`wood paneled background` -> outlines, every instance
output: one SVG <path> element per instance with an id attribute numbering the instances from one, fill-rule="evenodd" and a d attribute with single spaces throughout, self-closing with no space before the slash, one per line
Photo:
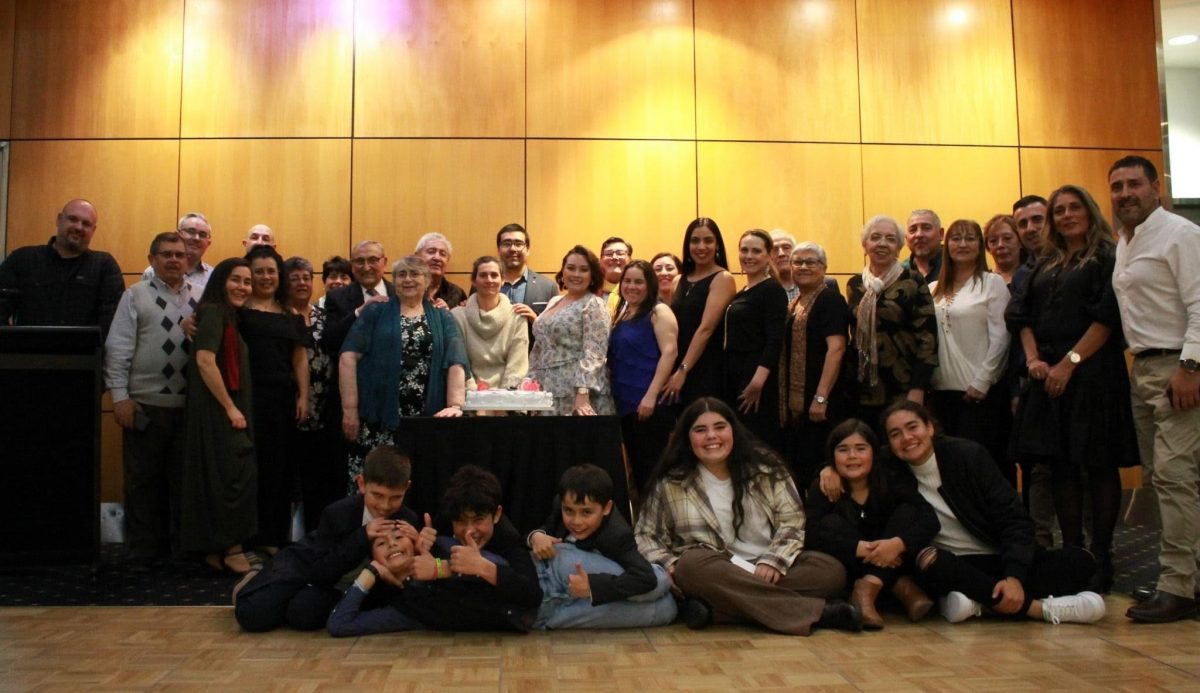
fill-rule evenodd
<path id="1" fill-rule="evenodd" d="M 697 215 L 713 216 L 723 226 L 731 258 L 741 230 L 782 227 L 828 247 L 833 273 L 856 273 L 863 263 L 857 237 L 863 220 L 879 212 L 903 218 L 912 207 L 934 207 L 946 223 L 961 216 L 985 220 L 1024 193 L 1046 194 L 1062 182 L 1080 183 L 1094 191 L 1106 212 L 1105 173 L 1110 162 L 1127 151 L 1162 161 L 1154 0 L 218 0 L 0 0 L 0 139 L 12 139 L 7 249 L 46 241 L 61 203 L 77 195 L 94 200 L 101 215 L 94 246 L 113 252 L 131 280 L 146 265 L 146 243 L 186 211 L 203 210 L 215 225 L 210 262 L 235 253 L 248 226 L 263 222 L 275 228 L 284 255 L 304 254 L 316 263 L 364 238 L 382 239 L 393 259 L 407 253 L 423 232 L 440 230 L 455 242 L 452 270 L 461 284 L 474 256 L 493 252 L 495 230 L 514 220 L 532 233 L 534 267 L 552 272 L 567 247 L 622 234 L 642 257 L 680 248 L 684 226 Z M 119 474 L 105 468 L 105 498 L 119 498 Z M 117 463 L 106 439 L 106 468 Z"/>

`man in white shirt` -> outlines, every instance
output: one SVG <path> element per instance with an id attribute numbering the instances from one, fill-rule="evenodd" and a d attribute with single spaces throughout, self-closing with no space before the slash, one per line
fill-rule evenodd
<path id="1" fill-rule="evenodd" d="M 1200 326 L 1200 227 L 1160 207 L 1160 187 L 1155 166 L 1142 156 L 1127 156 L 1115 162 L 1108 173 L 1112 206 L 1121 224 L 1112 283 L 1119 303 L 1124 334 L 1134 359 L 1131 375 L 1133 412 L 1144 474 L 1151 475 L 1158 496 L 1162 525 L 1158 590 L 1128 610 L 1126 616 L 1136 621 L 1158 623 L 1190 618 L 1196 614 L 1195 592 L 1200 574 L 1196 547 L 1200 534 Z"/>
<path id="2" fill-rule="evenodd" d="M 151 275 L 125 291 L 120 300 L 106 340 L 104 378 L 112 396 L 115 421 L 122 427 L 125 510 L 128 549 L 134 570 L 147 571 L 156 561 L 170 556 L 168 549 L 177 549 L 181 476 L 186 427 L 185 398 L 189 344 L 179 323 L 192 314 L 198 300 L 184 273 L 189 254 L 181 233 L 168 231 L 157 235 L 150 246 Z"/>
<path id="3" fill-rule="evenodd" d="M 194 298 L 198 301 L 202 295 L 213 268 L 202 260 L 204 254 L 212 242 L 212 228 L 205 215 L 199 212 L 189 212 L 178 220 L 177 231 L 186 243 L 187 263 L 184 278 L 190 285 Z M 153 275 L 153 264 L 142 272 L 142 280 L 149 280 Z"/>

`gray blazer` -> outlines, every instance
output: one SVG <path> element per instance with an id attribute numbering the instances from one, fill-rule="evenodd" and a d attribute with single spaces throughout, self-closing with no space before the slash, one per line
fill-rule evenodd
<path id="1" fill-rule="evenodd" d="M 528 276 L 524 304 L 529 305 L 539 316 L 545 309 L 549 301 L 560 293 L 558 286 L 554 279 L 545 275 L 527 269 Z"/>

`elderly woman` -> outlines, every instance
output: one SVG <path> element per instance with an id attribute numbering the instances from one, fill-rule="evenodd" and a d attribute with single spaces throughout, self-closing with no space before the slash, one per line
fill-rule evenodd
<path id="1" fill-rule="evenodd" d="M 784 325 L 783 344 L 779 360 L 779 417 L 785 428 L 785 449 L 799 486 L 806 489 L 823 463 L 820 453 L 831 429 L 847 417 L 851 403 L 847 401 L 847 388 L 843 382 L 842 365 L 846 350 L 849 313 L 845 299 L 825 282 L 827 255 L 820 245 L 807 240 L 795 246 L 790 256 L 791 276 L 798 291 L 797 297 L 790 305 Z"/>
<path id="2" fill-rule="evenodd" d="M 297 424 L 309 418 L 309 367 L 306 351 L 309 338 L 303 319 L 290 309 L 282 259 L 271 246 L 255 246 L 246 255 L 252 274 L 252 293 L 239 312 L 238 328 L 249 349 L 253 385 L 254 429 L 258 475 L 259 544 L 270 554 L 289 541 L 292 514 L 291 507 L 295 463 L 290 455 Z"/>
<path id="3" fill-rule="evenodd" d="M 974 220 L 956 220 L 949 226 L 943 246 L 939 279 L 931 284 L 938 329 L 938 363 L 931 380 L 930 405 L 950 435 L 976 441 L 985 447 L 997 463 L 1004 478 L 1016 488 L 1016 467 L 1008 461 L 1007 450 L 1011 421 L 1011 409 L 1008 389 L 1003 381 L 1010 338 L 1005 324 L 1004 313 L 1009 301 L 1009 292 L 1002 277 L 987 270 L 982 229 Z"/>
<path id="4" fill-rule="evenodd" d="M 316 529 L 324 508 L 339 498 L 338 490 L 344 474 L 340 461 L 335 462 L 336 440 L 326 426 L 321 416 L 333 375 L 333 362 L 320 343 L 325 321 L 325 310 L 311 302 L 314 282 L 312 263 L 301 257 L 291 257 L 284 262 L 288 291 L 288 308 L 304 320 L 310 339 L 306 351 L 309 374 L 309 417 L 298 423 L 293 434 L 290 458 L 295 465 L 300 482 L 306 532 Z"/>
<path id="5" fill-rule="evenodd" d="M 863 228 L 861 238 L 867 262 L 860 276 L 852 277 L 847 283 L 848 300 L 851 317 L 852 350 L 856 357 L 858 388 L 858 418 L 874 423 L 884 407 L 899 397 L 921 403 L 937 362 L 937 340 L 933 301 L 923 277 L 919 272 L 905 268 L 898 260 L 899 251 L 905 244 L 905 233 L 896 220 L 885 215 L 877 215 L 869 220 Z"/>
<path id="6" fill-rule="evenodd" d="M 475 290 L 463 306 L 454 308 L 451 312 L 462 332 L 473 378 L 467 385 L 472 390 L 482 381 L 489 388 L 511 389 L 517 387 L 528 371 L 529 338 L 526 321 L 515 314 L 510 300 L 500 292 L 502 272 L 499 260 L 491 256 L 484 256 L 475 260 L 472 267 L 471 280 Z"/>
<path id="7" fill-rule="evenodd" d="M 533 324 L 533 348 L 530 354 L 530 376 L 539 382 L 543 390 L 553 393 L 555 405 L 552 415 L 614 415 L 615 411 L 605 360 L 608 344 L 610 318 L 606 300 L 596 295 L 605 279 L 597 256 L 587 248 L 577 245 L 564 256 L 558 277 L 566 293 L 553 298 Z"/>
<path id="8" fill-rule="evenodd" d="M 649 490 L 634 532 L 639 550 L 649 561 L 665 567 L 676 588 L 688 598 L 681 611 L 689 628 L 701 628 L 712 620 L 714 612 L 724 618 L 756 622 L 776 632 L 807 636 L 814 627 L 861 630 L 862 612 L 849 604 L 829 604 L 825 600 L 844 586 L 845 570 L 834 557 L 804 548 L 804 515 L 801 499 L 785 463 L 743 426 L 727 403 L 706 396 L 689 405 L 680 416 L 667 447 L 649 481 Z"/>
<path id="9" fill-rule="evenodd" d="M 1051 467 L 1052 490 L 1064 546 L 1082 546 L 1084 493 L 1091 499 L 1091 550 L 1098 562 L 1096 591 L 1108 592 L 1112 581 L 1111 543 L 1121 496 L 1119 468 L 1138 464 L 1119 312 L 1111 283 L 1116 254 L 1111 229 L 1087 190 L 1068 184 L 1051 195 L 1042 254 L 1029 279 L 1019 287 L 1007 310 L 1009 327 L 1018 330 L 1031 383 L 1021 399 L 1015 418 L 1017 452 L 1026 460 Z M 1080 472 L 1087 470 L 1086 490 Z"/>
<path id="10" fill-rule="evenodd" d="M 659 394 L 673 367 L 676 355 L 678 327 L 674 315 L 668 306 L 655 299 L 652 266 L 644 260 L 634 260 L 624 268 L 619 286 L 620 298 L 609 341 L 608 360 L 618 414 L 621 418 L 623 438 L 636 487 L 641 489 L 666 442 L 676 413 L 673 407 L 658 405 Z"/>
<path id="11" fill-rule="evenodd" d="M 342 427 L 345 438 L 352 442 L 348 460 L 348 480 L 351 494 L 367 452 L 379 444 L 391 444 L 402 417 L 422 416 L 455 417 L 462 415 L 468 360 L 459 327 L 448 311 L 434 306 L 427 296 L 429 270 L 424 261 L 415 255 L 397 260 L 392 269 L 397 294 L 388 300 L 371 303 L 365 307 L 346 337 L 339 360 L 339 381 L 342 404 Z"/>
<path id="12" fill-rule="evenodd" d="M 675 285 L 680 274 L 681 260 L 671 252 L 660 252 L 652 258 L 650 262 L 657 286 L 657 301 L 670 306 L 674 295 Z"/>

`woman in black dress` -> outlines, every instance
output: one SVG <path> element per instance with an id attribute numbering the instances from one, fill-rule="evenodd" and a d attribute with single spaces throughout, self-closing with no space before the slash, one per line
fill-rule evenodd
<path id="1" fill-rule="evenodd" d="M 849 314 L 845 298 L 824 282 L 828 258 L 823 248 L 814 242 L 802 242 L 794 247 L 790 258 L 792 278 L 798 291 L 797 298 L 790 304 L 783 330 L 783 345 L 779 362 L 779 415 L 784 427 L 785 449 L 799 488 L 806 488 L 824 462 L 821 452 L 831 429 L 847 418 L 851 406 L 843 380 L 843 361 L 846 350 Z"/>
<path id="2" fill-rule="evenodd" d="M 253 383 L 254 433 L 258 474 L 259 545 L 271 555 L 288 540 L 291 524 L 291 500 L 295 469 L 289 454 L 297 424 L 309 417 L 309 366 L 305 347 L 309 340 L 304 318 L 289 308 L 282 259 L 271 246 L 255 246 L 246 255 L 252 274 L 252 294 L 239 312 L 238 328 L 249 349 Z"/>
<path id="3" fill-rule="evenodd" d="M 739 263 L 746 276 L 746 286 L 736 293 L 726 310 L 721 340 L 724 351 L 724 400 L 736 407 L 743 421 L 760 439 L 778 450 L 782 449 L 781 430 L 778 413 L 778 382 L 777 373 L 785 319 L 787 314 L 787 294 L 774 275 L 774 268 L 771 262 L 772 239 L 765 230 L 754 229 L 744 233 L 739 240 Z"/>
<path id="4" fill-rule="evenodd" d="M 679 326 L 678 361 L 676 369 L 663 388 L 663 400 L 668 403 L 678 401 L 685 405 L 702 396 L 717 396 L 721 394 L 723 381 L 721 372 L 722 352 L 719 332 L 725 311 L 736 291 L 734 279 L 729 272 L 723 240 L 717 222 L 702 216 L 690 222 L 685 233 L 683 265 L 671 305 Z"/>
<path id="5" fill-rule="evenodd" d="M 1091 500 L 1091 550 L 1098 563 L 1095 591 L 1108 592 L 1112 581 L 1111 543 L 1121 496 L 1119 468 L 1139 464 L 1130 401 L 1130 388 L 1123 352 L 1119 311 L 1111 283 L 1116 253 L 1111 229 L 1087 190 L 1067 184 L 1051 195 L 1041 260 L 1013 298 L 1007 312 L 1009 327 L 1019 332 L 1030 382 L 1021 399 L 1014 423 L 1016 452 L 1033 463 L 1049 465 L 1052 471 L 1052 489 L 1064 546 L 1082 546 L 1083 499 L 1085 491 L 1081 471 L 1087 470 L 1087 491 Z"/>

